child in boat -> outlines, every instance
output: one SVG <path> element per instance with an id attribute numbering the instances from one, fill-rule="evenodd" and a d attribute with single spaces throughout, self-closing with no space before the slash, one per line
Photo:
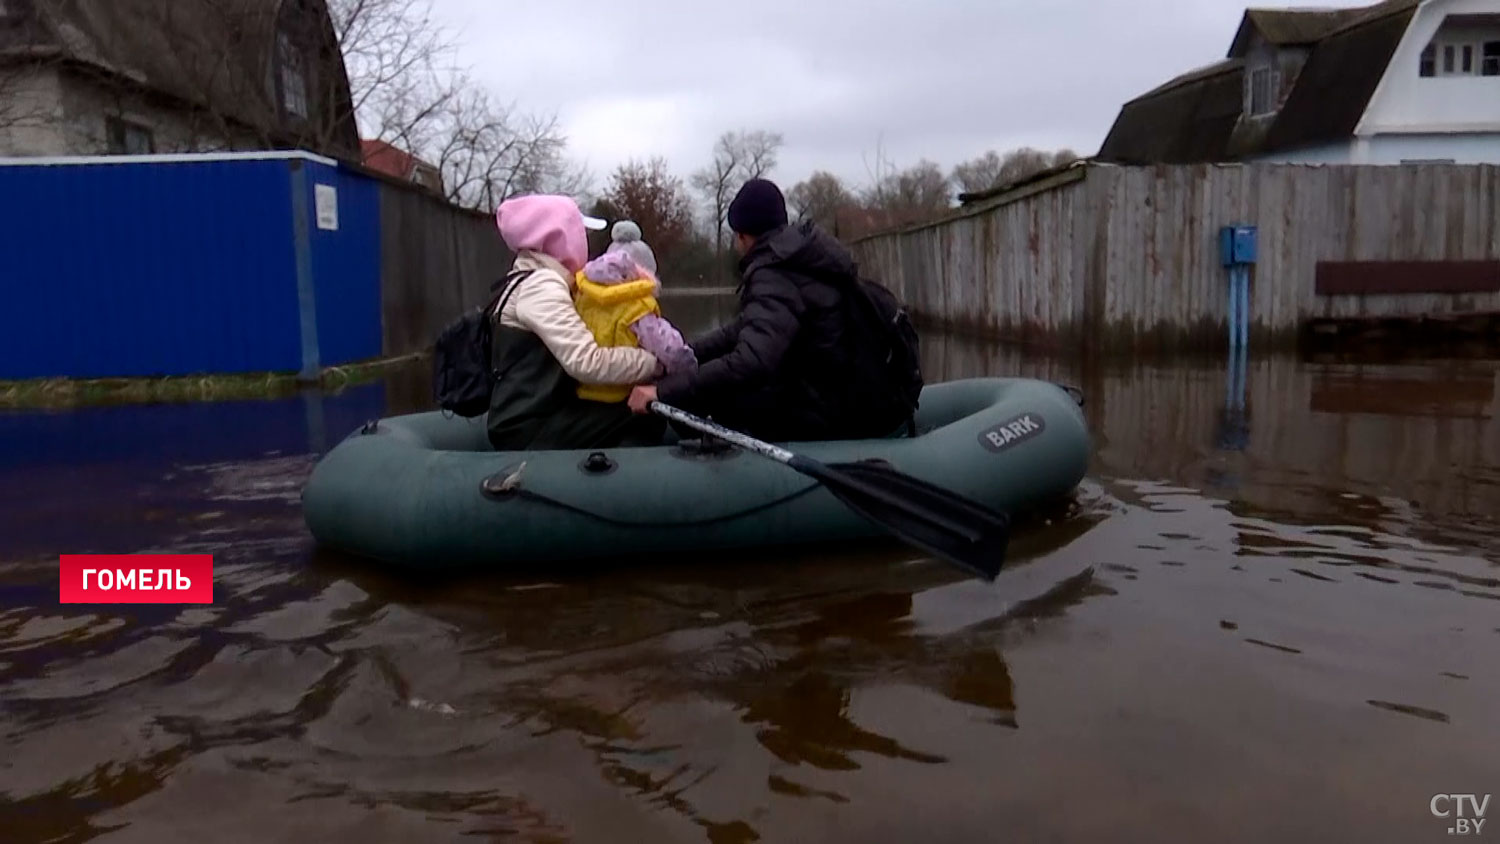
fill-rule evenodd
<path id="1" fill-rule="evenodd" d="M 654 252 L 642 238 L 642 233 L 638 225 L 630 220 L 622 220 L 615 223 L 611 230 L 611 242 L 605 253 L 623 251 L 629 254 L 639 266 L 655 277 L 658 271 Z"/>
<path id="2" fill-rule="evenodd" d="M 636 246 L 649 248 L 639 238 L 637 227 L 635 239 L 621 237 L 621 224 L 617 224 L 612 245 L 603 255 L 591 261 L 577 274 L 574 301 L 579 314 L 599 345 L 605 347 L 627 346 L 643 348 L 652 353 L 659 361 L 658 376 L 693 370 L 697 365 L 696 355 L 677 329 L 662 316 L 656 297 L 661 288 L 654 272 L 634 255 Z M 629 397 L 630 387 L 610 385 L 580 384 L 577 391 L 580 398 L 603 402 L 623 402 Z"/>

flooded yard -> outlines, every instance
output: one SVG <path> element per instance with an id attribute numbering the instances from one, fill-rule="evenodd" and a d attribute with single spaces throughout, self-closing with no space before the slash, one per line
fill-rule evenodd
<path id="1" fill-rule="evenodd" d="M 488 576 L 436 583 L 404 581 L 314 548 L 300 519 L 299 486 L 320 454 L 369 418 L 427 408 L 423 371 L 335 395 L 266 401 L 0 415 L 0 840 L 22 842 L 386 841 L 1441 841 L 1455 820 L 1432 814 L 1433 795 L 1494 792 L 1500 780 L 1500 361 L 1370 364 L 1252 358 L 1241 391 L 1223 363 L 1075 365 L 928 333 L 930 379 L 1022 374 L 1080 386 L 1097 451 L 1070 510 L 1017 532 L 1007 574 L 987 586 L 895 544 L 821 555 L 682 559 L 561 578 Z M 58 553 L 212 552 L 216 579 L 213 606 L 59 606 Z M 1063 581 L 1091 564 L 1092 580 Z"/>

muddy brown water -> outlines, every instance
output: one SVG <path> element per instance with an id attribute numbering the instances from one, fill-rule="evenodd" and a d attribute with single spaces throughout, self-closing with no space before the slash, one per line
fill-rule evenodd
<path id="1" fill-rule="evenodd" d="M 426 406 L 421 373 L 331 397 L 0 416 L 0 842 L 536 841 L 1447 841 L 1456 818 L 1433 816 L 1434 794 L 1500 792 L 1500 363 L 1435 361 L 1380 365 L 1253 359 L 1240 392 L 1224 366 L 1208 362 L 1081 369 L 951 337 L 928 340 L 929 369 L 940 377 L 1020 373 L 1079 385 L 1097 444 L 1091 472 L 1067 511 L 1017 534 L 1009 573 L 987 586 L 888 543 L 837 553 L 670 560 L 559 577 L 476 577 L 437 584 L 402 581 L 315 549 L 300 520 L 298 490 L 317 455 L 367 418 Z M 203 607 L 59 606 L 58 553 L 173 551 L 215 554 L 215 604 Z"/>

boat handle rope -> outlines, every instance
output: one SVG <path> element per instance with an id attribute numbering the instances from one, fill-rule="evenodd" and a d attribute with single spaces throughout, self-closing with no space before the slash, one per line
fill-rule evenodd
<path id="1" fill-rule="evenodd" d="M 742 518 L 800 498 L 818 489 L 822 485 L 815 482 L 793 492 L 760 504 L 729 513 L 692 521 L 630 521 L 616 518 L 592 511 L 585 508 L 516 486 L 506 490 L 492 491 L 487 487 L 481 486 L 484 495 L 492 501 L 514 496 L 541 503 L 591 518 L 612 526 L 634 528 L 697 527 Z"/>

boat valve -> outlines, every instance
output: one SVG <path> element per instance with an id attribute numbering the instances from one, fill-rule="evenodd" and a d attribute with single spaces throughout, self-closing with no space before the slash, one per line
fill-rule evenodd
<path id="1" fill-rule="evenodd" d="M 584 471 L 591 474 L 607 474 L 617 468 L 617 464 L 602 451 L 596 451 L 589 454 L 580 464 L 580 468 Z"/>

